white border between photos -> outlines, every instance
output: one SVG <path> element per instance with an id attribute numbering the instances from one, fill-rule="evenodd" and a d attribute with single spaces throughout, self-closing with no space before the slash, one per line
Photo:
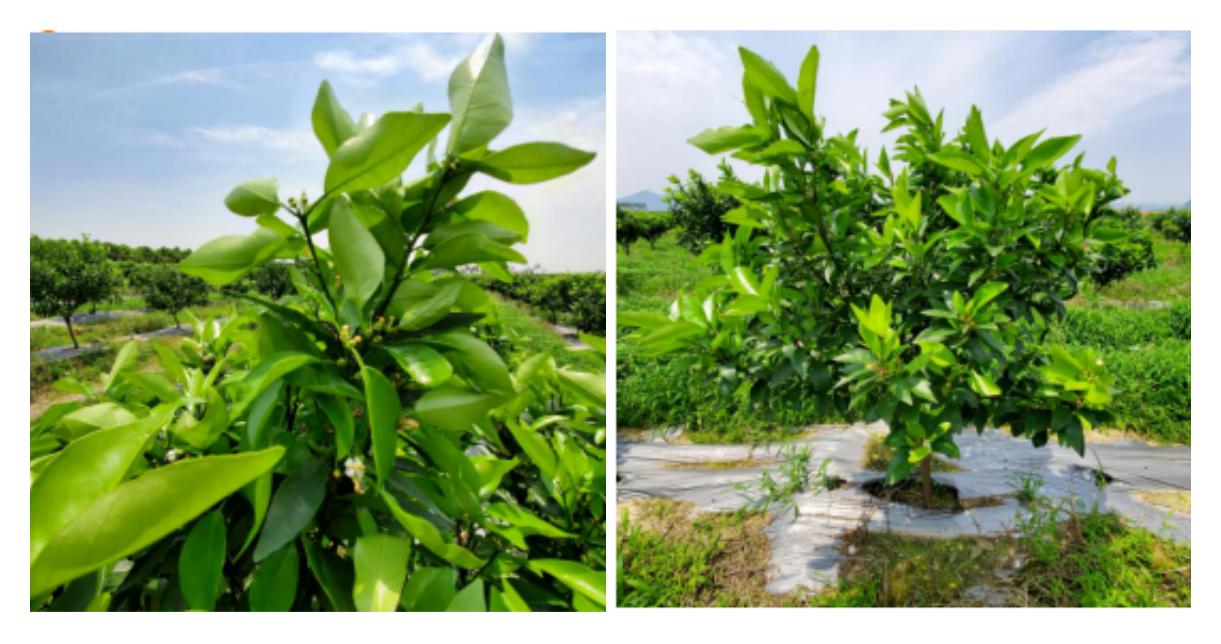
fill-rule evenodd
<path id="1" fill-rule="evenodd" d="M 1069 641 L 1155 641 L 1160 636 L 1200 640 L 1211 609 L 1218 608 L 1216 547 L 1218 471 L 1198 466 L 1192 481 L 1198 496 L 1193 519 L 1198 548 L 1193 553 L 1193 609 L 1171 611 L 1042 609 L 906 610 L 866 609 L 613 609 L 606 614 L 506 615 L 163 615 L 52 615 L 28 613 L 28 572 L 24 555 L 28 529 L 27 462 L 23 440 L 28 369 L 26 307 L 15 304 L 28 298 L 29 171 L 29 32 L 47 29 L 62 31 L 379 31 L 607 31 L 606 153 L 607 183 L 606 258 L 613 265 L 617 114 L 616 31 L 644 29 L 781 30 L 820 29 L 1168 29 L 1192 31 L 1192 184 L 1207 189 L 1221 172 L 1216 160 L 1196 151 L 1218 148 L 1218 28 L 1202 4 L 1182 0 L 1087 2 L 1032 0 L 1004 5 L 975 1 L 750 2 L 717 0 L 517 1 L 467 0 L 446 3 L 345 1 L 341 3 L 306 1 L 278 5 L 229 0 L 211 0 L 205 4 L 110 0 L 8 4 L 5 9 L 3 122 L 9 124 L 2 168 L 10 225 L 2 239 L 4 256 L 16 259 L 3 273 L 3 300 L 11 308 L 1 321 L 15 365 L 2 371 L 6 427 L 11 439 L 3 471 L 5 512 L 15 526 L 5 532 L 4 608 L 16 619 L 5 620 L 10 640 L 129 641 L 135 637 L 185 642 L 214 642 L 218 636 L 244 642 L 308 637 L 307 641 L 587 642 L 592 641 L 749 641 L 761 638 L 838 641 L 985 639 L 989 642 Z M 1193 342 L 1193 379 L 1206 394 L 1192 400 L 1196 455 L 1219 453 L 1221 416 L 1209 391 L 1218 381 L 1218 340 L 1206 334 Z M 1221 328 L 1217 300 L 1206 296 L 1221 274 L 1221 253 L 1198 255 L 1191 269 L 1205 297 L 1195 298 L 1194 313 L 1201 329 Z M 1221 240 L 1219 200 L 1200 189 L 1193 195 L 1197 243 L 1211 244 Z M 607 265 L 608 383 L 614 383 L 615 271 Z M 608 432 L 608 561 L 614 562 L 614 431 Z M 615 427 L 615 391 L 609 386 L 609 427 Z M 611 563 L 609 597 L 615 596 Z"/>

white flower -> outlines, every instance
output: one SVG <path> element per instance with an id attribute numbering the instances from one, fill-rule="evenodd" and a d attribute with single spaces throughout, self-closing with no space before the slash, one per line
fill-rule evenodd
<path id="1" fill-rule="evenodd" d="M 344 460 L 344 473 L 347 477 L 358 480 L 363 478 L 365 471 L 365 466 L 359 457 L 350 457 Z"/>
<path id="2" fill-rule="evenodd" d="M 179 450 L 174 448 L 170 448 L 165 454 L 165 461 L 168 463 L 172 463 L 176 461 L 183 453 Z"/>

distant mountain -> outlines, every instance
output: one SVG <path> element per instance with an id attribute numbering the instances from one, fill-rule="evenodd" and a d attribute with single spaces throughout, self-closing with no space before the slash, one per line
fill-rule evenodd
<path id="1" fill-rule="evenodd" d="M 626 209 L 653 211 L 668 211 L 669 207 L 663 200 L 661 195 L 648 190 L 643 190 L 628 196 L 617 199 L 617 204 Z"/>

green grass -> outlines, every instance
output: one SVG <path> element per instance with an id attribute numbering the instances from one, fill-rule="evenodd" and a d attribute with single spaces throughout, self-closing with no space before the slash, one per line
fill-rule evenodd
<path id="1" fill-rule="evenodd" d="M 657 241 L 655 250 L 646 243 L 639 243 L 633 246 L 632 255 L 627 255 L 618 247 L 616 273 L 618 306 L 620 311 L 653 310 L 666 310 L 678 290 L 712 275 L 711 268 L 697 262 L 695 256 L 676 243 L 676 231 L 671 231 Z"/>
<path id="2" fill-rule="evenodd" d="M 1190 547 L 1129 525 L 1111 513 L 1076 512 L 1040 499 L 1015 532 L 1001 538 L 924 538 L 860 530 L 844 535 L 839 581 L 818 593 L 797 592 L 776 596 L 764 590 L 771 546 L 764 531 L 769 519 L 766 514 L 739 511 L 693 513 L 691 504 L 659 499 L 620 505 L 618 598 L 623 607 L 736 606 L 864 606 L 885 607 L 1006 605 L 1017 606 L 1190 606 Z"/>
<path id="3" fill-rule="evenodd" d="M 531 316 L 524 306 L 499 296 L 494 295 L 496 314 L 501 324 L 504 335 L 502 340 L 513 355 L 514 360 L 520 360 L 538 353 L 546 353 L 552 356 L 559 365 L 571 367 L 580 370 L 600 373 L 605 371 L 605 364 L 600 355 L 590 351 L 572 351 L 562 337 L 557 334 L 545 323 Z"/>
<path id="4" fill-rule="evenodd" d="M 1154 252 L 1158 262 L 1157 267 L 1135 273 L 1099 289 L 1087 285 L 1080 298 L 1087 301 L 1100 300 L 1111 300 L 1123 302 L 1154 301 L 1168 301 L 1190 297 L 1191 291 L 1190 255 L 1191 245 L 1166 239 L 1158 234 L 1154 234 Z"/>

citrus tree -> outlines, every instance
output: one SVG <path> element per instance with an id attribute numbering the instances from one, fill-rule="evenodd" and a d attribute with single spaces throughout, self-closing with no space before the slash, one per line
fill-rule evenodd
<path id="1" fill-rule="evenodd" d="M 1078 136 L 1044 137 L 1040 131 L 1008 144 L 987 137 L 982 116 L 974 106 L 957 134 L 945 134 L 942 113 L 932 113 L 918 90 L 889 103 L 886 130 L 898 132 L 894 148 L 872 157 L 856 143 L 856 132 L 832 136 L 814 110 L 819 54 L 814 46 L 802 62 L 795 88 L 773 64 L 747 49 L 740 49 L 748 124 L 706 130 L 689 141 L 709 154 L 726 154 L 764 169 L 759 184 L 725 179 L 716 188 L 741 204 L 724 215 L 733 230 L 703 255 L 721 269 L 716 277 L 679 293 L 669 314 L 623 314 L 619 323 L 634 327 L 644 350 L 657 354 L 680 351 L 701 356 L 696 366 L 725 393 L 753 405 L 785 405 L 809 397 L 834 416 L 886 421 L 893 457 L 886 476 L 893 485 L 920 468 L 925 502 L 929 503 L 933 454 L 958 457 L 957 433 L 1001 425 L 1041 446 L 1053 436 L 1082 454 L 1085 431 L 1105 420 L 1112 389 L 1101 360 L 1088 349 L 1070 350 L 1043 344 L 1050 320 L 1062 315 L 1101 247 L 1121 235 L 1098 220 L 1106 205 L 1126 193 L 1112 158 L 1105 171 L 1083 167 L 1081 155 L 1065 166 L 1056 163 L 1078 143 Z"/>
<path id="2" fill-rule="evenodd" d="M 194 333 L 177 351 L 158 346 L 159 370 L 135 369 L 133 349 L 123 349 L 110 373 L 97 383 L 68 382 L 84 400 L 53 406 L 31 429 L 31 606 L 39 608 L 286 610 L 601 610 L 605 603 L 605 395 L 603 375 L 572 371 L 539 354 L 511 366 L 481 338 L 494 321 L 489 297 L 456 269 L 473 264 L 494 275 L 506 275 L 506 262 L 525 262 L 514 246 L 528 236 L 528 219 L 511 198 L 492 190 L 462 196 L 463 187 L 477 172 L 513 184 L 532 184 L 573 172 L 594 156 L 555 142 L 490 147 L 512 118 L 501 38 L 495 36 L 460 63 L 449 80 L 450 113 L 403 110 L 356 122 L 323 82 L 312 110 L 313 129 L 329 158 L 320 197 L 280 198 L 275 179 L 252 180 L 235 188 L 224 201 L 231 211 L 255 224 L 251 234 L 214 239 L 193 252 L 179 266 L 213 285 L 225 285 L 276 259 L 301 259 L 292 293 L 277 303 L 249 294 L 255 312 L 192 324 Z M 407 182 L 399 178 L 418 153 L 428 150 L 423 176 Z M 314 237 L 324 230 L 330 243 L 324 249 Z"/>
<path id="3" fill-rule="evenodd" d="M 151 309 L 169 312 L 173 318 L 177 328 L 181 328 L 179 313 L 187 307 L 207 303 L 211 287 L 201 279 L 187 275 L 174 266 L 166 264 L 147 264 L 134 271 L 129 281 Z"/>
<path id="4" fill-rule="evenodd" d="M 87 239 L 75 240 L 53 240 L 31 236 L 30 297 L 33 310 L 37 315 L 56 316 L 64 321 L 74 347 L 80 347 L 72 322 L 72 315 L 84 304 L 105 300 L 115 291 L 120 278 L 119 273 L 107 258 L 105 249 L 100 245 Z"/>

